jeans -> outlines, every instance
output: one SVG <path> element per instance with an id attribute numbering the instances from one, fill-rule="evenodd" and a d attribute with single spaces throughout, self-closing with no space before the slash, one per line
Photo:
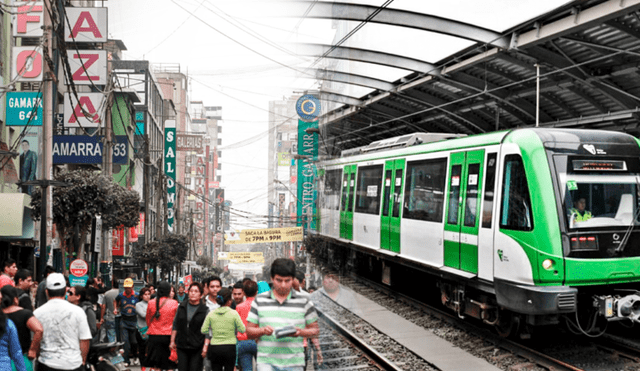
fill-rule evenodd
<path id="1" fill-rule="evenodd" d="M 257 371 L 303 371 L 303 366 L 280 367 L 279 367 L 266 364 L 258 364 L 257 369 Z"/>
<path id="2" fill-rule="evenodd" d="M 124 352 L 123 356 L 126 363 L 130 363 L 130 358 L 136 358 L 138 353 L 137 340 L 136 334 L 138 329 L 135 327 L 135 323 L 133 323 L 133 327 L 127 322 L 123 321 L 121 328 L 121 341 L 124 342 Z"/>
<path id="3" fill-rule="evenodd" d="M 117 341 L 116 340 L 116 325 L 115 321 L 105 321 L 103 325 L 103 327 L 106 331 L 107 339 L 109 343 Z"/>
<path id="4" fill-rule="evenodd" d="M 237 342 L 237 364 L 241 367 L 242 371 L 252 371 L 253 367 L 253 360 L 257 355 L 257 345 L 255 340 L 246 340 Z"/>

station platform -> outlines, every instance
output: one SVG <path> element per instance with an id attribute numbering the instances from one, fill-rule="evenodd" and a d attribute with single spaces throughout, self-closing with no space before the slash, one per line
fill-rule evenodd
<path id="1" fill-rule="evenodd" d="M 383 307 L 371 300 L 351 290 L 359 307 L 359 316 L 364 320 L 436 367 L 443 371 L 465 371 L 469 370 L 482 371 L 496 371 L 501 369 L 484 360 L 475 356 L 439 337 L 432 332 L 409 321 Z"/>

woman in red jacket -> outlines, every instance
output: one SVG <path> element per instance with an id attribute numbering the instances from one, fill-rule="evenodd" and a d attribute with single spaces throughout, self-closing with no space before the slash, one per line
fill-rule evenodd
<path id="1" fill-rule="evenodd" d="M 157 298 L 150 301 L 148 305 L 146 319 L 148 327 L 147 333 L 149 337 L 147 345 L 147 357 L 146 364 L 150 367 L 166 370 L 174 369 L 178 366 L 169 360 L 170 352 L 169 346 L 173 322 L 178 308 L 178 302 L 169 298 L 171 286 L 168 282 L 161 282 L 157 287 Z"/>

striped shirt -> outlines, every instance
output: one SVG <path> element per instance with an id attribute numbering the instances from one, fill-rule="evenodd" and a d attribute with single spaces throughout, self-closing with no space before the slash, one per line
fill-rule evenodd
<path id="1" fill-rule="evenodd" d="M 260 327 L 271 326 L 276 330 L 289 325 L 302 329 L 318 320 L 316 310 L 308 297 L 302 296 L 294 290 L 291 290 L 286 300 L 281 305 L 276 299 L 272 290 L 258 295 L 251 305 L 251 309 L 247 321 L 256 324 Z M 257 364 L 267 364 L 278 367 L 305 366 L 305 359 L 302 337 L 285 337 L 277 339 L 274 334 L 260 337 L 258 344 Z"/>

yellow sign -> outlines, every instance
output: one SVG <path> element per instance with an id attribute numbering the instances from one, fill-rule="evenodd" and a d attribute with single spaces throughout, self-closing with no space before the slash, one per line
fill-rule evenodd
<path id="1" fill-rule="evenodd" d="M 231 245 L 232 244 L 249 244 L 275 242 L 302 241 L 303 239 L 303 227 L 293 227 L 291 228 L 281 228 L 261 229 L 243 230 L 238 233 L 236 232 L 225 233 L 225 244 Z"/>
<path id="2" fill-rule="evenodd" d="M 264 257 L 262 252 L 218 252 L 218 260 L 230 260 L 236 263 L 264 263 Z"/>

